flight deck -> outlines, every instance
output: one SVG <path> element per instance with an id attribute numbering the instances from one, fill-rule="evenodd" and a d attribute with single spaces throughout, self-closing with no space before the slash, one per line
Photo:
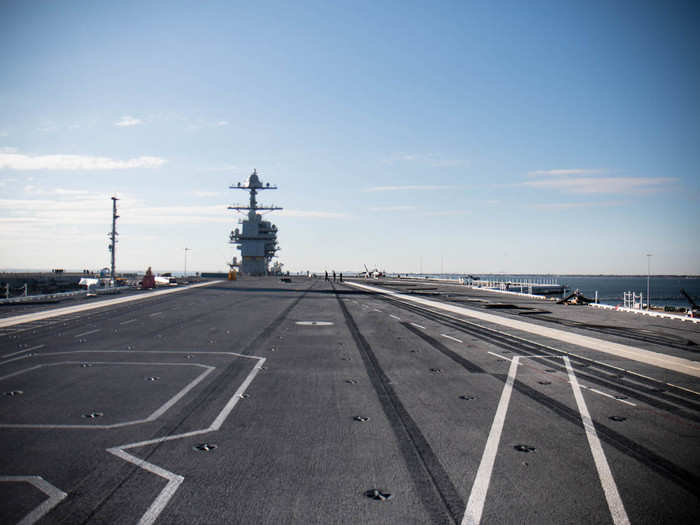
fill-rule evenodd
<path id="1" fill-rule="evenodd" d="M 669 319 L 657 319 L 472 289 L 454 284 L 388 279 L 361 279 L 339 282 L 302 278 L 247 277 L 160 292 L 141 292 L 92 304 L 74 301 L 65 313 L 58 305 L 17 307 L 0 319 L 0 502 L 0 523 L 182 523 L 697 523 L 700 510 L 700 325 Z"/>

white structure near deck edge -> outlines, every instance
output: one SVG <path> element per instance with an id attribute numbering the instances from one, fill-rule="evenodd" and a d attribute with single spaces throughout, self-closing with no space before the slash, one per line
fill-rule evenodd
<path id="1" fill-rule="evenodd" d="M 404 301 L 412 302 L 511 328 L 542 336 L 624 358 L 700 378 L 700 363 L 682 358 L 642 349 L 605 340 L 521 321 L 458 306 L 407 295 L 373 286 L 358 283 L 348 282 L 350 286 L 391 296 Z"/>
<path id="2" fill-rule="evenodd" d="M 191 289 L 210 285 L 222 282 L 223 281 L 213 281 L 175 288 L 170 288 L 165 290 L 144 292 L 140 294 L 92 303 L 61 308 L 45 311 L 9 317 L 0 320 L 0 328 L 3 328 L 34 321 L 56 317 L 78 312 L 106 307 L 128 302 L 141 300 L 167 294 L 179 292 Z"/>

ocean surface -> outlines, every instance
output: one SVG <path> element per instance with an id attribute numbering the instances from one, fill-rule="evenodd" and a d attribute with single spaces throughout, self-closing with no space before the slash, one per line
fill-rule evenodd
<path id="1" fill-rule="evenodd" d="M 593 298 L 597 290 L 600 303 L 615 305 L 622 304 L 624 292 L 632 291 L 636 293 L 642 293 L 646 303 L 647 287 L 647 276 L 592 276 L 570 275 L 531 275 L 475 274 L 481 278 L 501 281 L 530 279 L 535 282 L 544 283 L 553 282 L 564 285 L 570 290 L 579 289 L 586 297 Z M 663 306 L 689 306 L 688 302 L 681 294 L 679 290 L 683 289 L 700 305 L 700 277 L 666 276 L 656 276 L 652 275 L 650 279 L 650 286 L 651 304 Z M 465 276 L 462 274 L 426 274 L 427 277 L 457 278 Z"/>

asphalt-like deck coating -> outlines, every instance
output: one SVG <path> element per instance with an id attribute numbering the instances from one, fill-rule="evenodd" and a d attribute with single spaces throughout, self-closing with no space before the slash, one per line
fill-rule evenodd
<path id="1" fill-rule="evenodd" d="M 697 523 L 700 516 L 700 396 L 672 385 L 700 392 L 700 380 L 656 367 L 470 319 L 465 322 L 342 284 L 294 277 L 289 284 L 273 278 L 248 278 L 17 326 L 0 336 L 0 523 L 15 523 L 45 504 L 41 523 L 276 523 L 461 523 L 468 505 L 514 356 L 520 356 L 483 505 L 482 523 L 614 523 L 565 363 L 569 357 L 625 513 L 631 523 Z M 432 299 L 697 361 L 700 330 L 698 325 L 553 303 L 431 283 Z M 550 312 L 520 315 L 523 309 L 487 307 L 497 303 Z M 393 496 L 378 501 L 364 495 L 374 488 Z M 40 476 L 54 488 L 42 490 L 32 476 Z M 412 286 L 370 281 L 400 291 Z M 528 453 L 516 449 L 518 444 L 535 448 Z M 204 443 L 217 447 L 196 450 Z"/>

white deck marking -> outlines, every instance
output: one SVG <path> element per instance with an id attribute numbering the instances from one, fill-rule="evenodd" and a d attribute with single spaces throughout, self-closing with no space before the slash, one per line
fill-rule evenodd
<path id="1" fill-rule="evenodd" d="M 443 337 L 454 341 L 459 343 L 463 343 L 463 341 L 459 339 L 449 335 L 445 334 L 439 334 Z"/>
<path id="2" fill-rule="evenodd" d="M 480 523 L 501 435 L 516 375 L 519 360 L 532 357 L 553 357 L 551 356 L 513 356 L 507 377 L 472 489 L 461 525 L 476 525 Z M 599 477 L 613 521 L 617 525 L 629 525 L 629 521 L 597 434 L 568 356 L 561 356 L 565 363 L 574 395 Z"/>
<path id="3" fill-rule="evenodd" d="M 198 430 L 182 434 L 171 435 L 146 441 L 127 444 L 107 449 L 111 454 L 159 476 L 169 481 L 138 522 L 141 525 L 151 525 L 158 517 L 183 481 L 184 477 L 164 469 L 130 454 L 124 450 L 152 444 L 206 433 L 219 430 L 243 394 L 266 361 L 265 358 L 254 356 L 244 356 L 259 360 L 258 364 L 251 371 L 246 378 L 208 428 Z"/>
<path id="4" fill-rule="evenodd" d="M 100 362 L 92 361 L 91 364 L 100 365 L 116 365 L 120 366 L 129 365 L 141 365 L 149 366 L 153 365 L 168 366 L 188 366 L 204 368 L 203 372 L 147 417 L 142 419 L 103 425 L 39 424 L 0 423 L 0 428 L 29 428 L 52 429 L 109 429 L 125 427 L 154 421 L 162 415 L 205 378 L 209 374 L 216 368 L 198 363 L 139 362 Z M 61 361 L 61 362 L 42 364 L 25 369 L 0 378 L 0 380 L 26 372 L 45 367 L 57 366 L 65 364 L 82 364 L 78 361 Z M 128 351 L 121 351 L 127 354 Z"/>
<path id="5" fill-rule="evenodd" d="M 0 476 L 0 482 L 24 482 L 29 483 L 48 496 L 49 498 L 36 507 L 21 520 L 17 525 L 31 525 L 39 520 L 68 495 L 39 476 Z"/>
<path id="6" fill-rule="evenodd" d="M 139 525 L 149 525 L 155 522 L 157 518 L 184 480 L 184 477 L 173 473 L 149 462 L 141 459 L 126 452 L 122 449 L 118 447 L 107 449 L 107 451 L 120 458 L 150 472 L 168 480 L 166 487 L 162 490 L 143 515 L 139 521 Z"/>
<path id="7" fill-rule="evenodd" d="M 396 316 L 397 315 L 390 314 L 389 316 L 395 319 L 400 321 L 401 319 L 400 317 Z"/>
<path id="8" fill-rule="evenodd" d="M 409 323 L 415 327 L 422 329 L 425 329 L 425 327 L 416 323 L 413 322 Z"/>
<path id="9" fill-rule="evenodd" d="M 137 321 L 137 319 L 131 319 L 119 323 L 120 325 L 124 325 L 132 323 Z"/>
<path id="10" fill-rule="evenodd" d="M 587 388 L 587 389 L 598 394 L 614 399 L 614 395 L 613 397 L 612 395 L 601 391 L 594 388 L 588 387 Z"/>
<path id="11" fill-rule="evenodd" d="M 461 524 L 466 525 L 478 525 L 480 522 L 496 455 L 513 387 L 519 356 L 513 356 L 506 381 L 490 431 L 484 451 Z"/>
<path id="12" fill-rule="evenodd" d="M 511 359 L 502 355 L 489 351 L 487 353 L 499 358 L 507 361 L 511 361 Z"/>
<path id="13" fill-rule="evenodd" d="M 656 352 L 562 330 L 538 325 L 462 307 L 417 297 L 412 297 L 396 292 L 358 283 L 347 282 L 352 286 L 391 296 L 404 301 L 408 301 L 478 319 L 503 326 L 546 337 L 635 361 L 686 374 L 696 377 L 700 377 L 700 363 L 686 359 Z"/>
<path id="14" fill-rule="evenodd" d="M 333 322 L 325 321 L 297 321 L 295 324 L 303 326 L 330 326 L 334 324 Z"/>
<path id="15" fill-rule="evenodd" d="M 623 399 L 619 399 L 616 397 L 612 395 L 602 391 L 596 389 L 591 387 L 587 387 L 579 384 L 579 388 L 586 389 L 593 392 L 626 404 L 633 406 L 638 406 L 634 403 L 630 402 Z"/>
<path id="16" fill-rule="evenodd" d="M 111 454 L 161 477 L 169 481 L 138 522 L 143 525 L 150 525 L 156 520 L 185 478 L 126 452 L 124 450 L 162 442 L 189 437 L 219 430 L 238 402 L 242 399 L 242 395 L 259 372 L 266 361 L 266 358 L 230 352 L 204 351 L 194 351 L 189 353 L 195 355 L 224 355 L 257 360 L 257 364 L 251 371 L 217 416 L 209 427 L 185 433 L 170 435 L 145 441 L 127 444 L 106 449 Z M 112 350 L 85 350 L 81 351 L 71 351 L 57 352 L 51 355 L 105 353 L 134 353 L 134 351 Z M 173 351 L 138 351 L 138 353 L 153 354 L 165 354 L 172 355 Z M 62 497 L 44 510 L 44 514 L 57 503 L 67 495 L 59 491 Z M 21 522 L 25 525 L 30 525 L 40 518 L 43 513 L 30 522 Z M 214 369 L 206 365 L 196 364 L 197 366 Z M 15 360 L 13 359 L 0 363 L 1 365 Z M 18 373 L 13 373 L 4 377 L 10 377 Z M 182 363 L 182 365 L 192 365 L 192 363 Z M 212 370 L 206 370 L 207 375 Z"/>
<path id="17" fill-rule="evenodd" d="M 99 332 L 102 330 L 100 329 L 95 329 L 93 330 L 92 330 L 75 335 L 74 338 L 78 338 L 83 336 Z"/>
<path id="18" fill-rule="evenodd" d="M 212 282 L 201 283 L 179 288 L 173 288 L 159 291 L 147 292 L 142 294 L 134 295 L 87 304 L 54 309 L 52 310 L 21 315 L 0 319 L 0 328 L 51 318 L 88 310 L 97 309 L 128 302 L 136 301 L 191 289 L 216 284 L 224 281 L 210 281 Z"/>
<path id="19" fill-rule="evenodd" d="M 616 525 L 623 525 L 630 523 L 622 502 L 615 482 L 590 415 L 574 372 L 568 357 L 564 356 L 563 359 L 565 363 L 574 395 L 598 473 L 613 520 Z"/>
<path id="20" fill-rule="evenodd" d="M 23 353 L 28 352 L 39 349 L 45 347 L 45 344 L 40 344 L 42 345 L 38 345 L 15 352 L 3 355 L 2 357 L 4 358 L 14 356 Z"/>
<path id="21" fill-rule="evenodd" d="M 150 317 L 152 317 L 160 315 L 164 312 L 160 311 L 158 312 L 157 312 L 149 314 Z"/>
<path id="22" fill-rule="evenodd" d="M 376 312 L 380 312 L 381 314 L 382 310 L 376 308 L 371 311 Z"/>

